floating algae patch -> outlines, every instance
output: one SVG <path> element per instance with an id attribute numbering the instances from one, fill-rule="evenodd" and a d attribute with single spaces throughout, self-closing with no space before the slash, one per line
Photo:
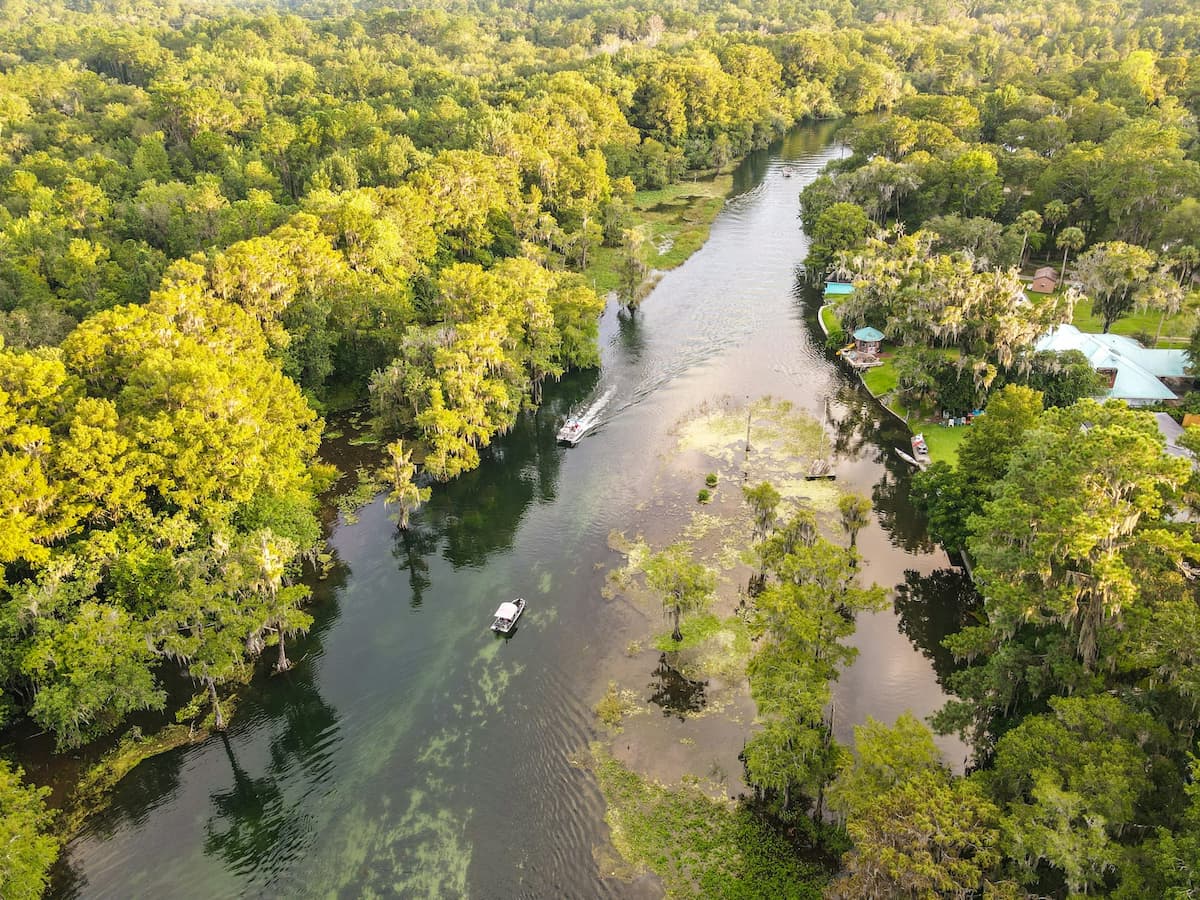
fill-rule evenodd
<path id="1" fill-rule="evenodd" d="M 829 456 L 830 444 L 821 424 L 786 401 L 763 398 L 748 406 L 727 401 L 703 406 L 677 427 L 679 450 L 698 452 L 729 465 L 747 466 L 754 481 L 769 477 L 771 472 L 806 471 L 811 461 Z M 751 452 L 746 454 L 748 423 Z"/>
<path id="2" fill-rule="evenodd" d="M 689 541 L 700 541 L 711 533 L 727 527 L 727 520 L 719 516 L 700 511 L 693 513 L 691 521 L 684 530 L 682 537 Z"/>
<path id="3" fill-rule="evenodd" d="M 809 481 L 803 478 L 787 477 L 771 481 L 785 501 L 794 501 L 815 511 L 824 512 L 836 512 L 841 492 L 834 482 L 823 480 Z"/>
<path id="4" fill-rule="evenodd" d="M 607 804 L 606 818 L 613 847 L 624 862 L 622 866 L 601 848 L 594 854 L 606 873 L 629 877 L 651 870 L 658 875 L 671 898 L 728 897 L 796 900 L 820 897 L 828 876 L 821 868 L 800 859 L 784 837 L 744 806 L 710 798 L 698 783 L 669 786 L 647 780 L 626 768 L 598 744 L 592 744 L 591 765 Z"/>
<path id="5" fill-rule="evenodd" d="M 376 895 L 434 899 L 451 896 L 468 896 L 468 869 L 473 849 L 465 835 L 465 819 L 459 818 L 438 804 L 439 785 L 432 783 L 429 795 L 421 791 L 412 791 L 409 808 L 389 835 L 389 847 L 394 878 L 389 885 L 380 885 Z"/>

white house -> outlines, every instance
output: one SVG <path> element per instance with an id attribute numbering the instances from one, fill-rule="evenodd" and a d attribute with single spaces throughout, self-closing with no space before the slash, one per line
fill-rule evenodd
<path id="1" fill-rule="evenodd" d="M 1188 359 L 1185 351 L 1172 349 L 1149 349 L 1128 337 L 1111 334 L 1084 333 L 1071 324 L 1054 327 L 1036 343 L 1035 350 L 1061 352 L 1077 350 L 1083 353 L 1098 372 L 1108 376 L 1110 386 L 1105 397 L 1123 399 L 1133 407 L 1178 399 L 1177 390 L 1185 390 L 1192 377 L 1187 371 Z"/>

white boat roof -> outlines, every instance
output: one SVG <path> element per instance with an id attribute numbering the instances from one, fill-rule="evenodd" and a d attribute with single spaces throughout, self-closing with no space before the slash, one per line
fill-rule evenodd
<path id="1" fill-rule="evenodd" d="M 512 602 L 503 602 L 498 608 L 495 614 L 495 618 L 501 618 L 511 620 L 515 618 L 519 611 L 517 604 Z"/>

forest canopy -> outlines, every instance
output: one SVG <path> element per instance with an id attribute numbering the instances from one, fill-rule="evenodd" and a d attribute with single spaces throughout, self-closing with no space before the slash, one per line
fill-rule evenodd
<path id="1" fill-rule="evenodd" d="M 878 606 L 876 593 L 852 586 L 857 556 L 822 539 L 778 572 L 759 610 L 756 691 L 771 723 L 748 747 L 750 773 L 792 813 L 821 799 L 827 783 L 852 841 L 842 893 L 1103 893 L 1186 896 L 1197 889 L 1195 655 L 1194 475 L 1167 458 L 1144 416 L 1078 398 L 1095 391 L 1078 362 L 1034 358 L 1028 345 L 1046 326 L 1069 319 L 1075 293 L 1024 306 L 1016 270 L 1036 258 L 1074 276 L 1106 328 L 1137 309 L 1169 314 L 1187 301 L 1200 260 L 1200 15 L 1191 3 L 812 0 L 731 3 L 447 2 L 415 6 L 335 0 L 228 4 L 3 1 L 0 19 L 0 726 L 27 717 L 66 751 L 121 728 L 132 713 L 165 708 L 167 672 L 189 677 L 221 726 L 223 689 L 246 678 L 268 645 L 287 668 L 286 642 L 310 625 L 301 573 L 321 549 L 316 497 L 334 475 L 318 458 L 324 415 L 347 397 L 369 406 L 390 453 L 402 523 L 428 493 L 413 478 L 448 479 L 477 465 L 485 448 L 569 368 L 595 366 L 602 298 L 587 274 L 599 251 L 624 253 L 640 278 L 633 196 L 698 172 L 723 169 L 806 118 L 844 118 L 847 156 L 803 191 L 799 219 L 812 240 L 809 276 L 838 271 L 865 287 L 842 311 L 849 324 L 875 317 L 919 369 L 951 347 L 966 361 L 944 379 L 1012 433 L 977 428 L 956 472 L 932 471 L 918 487 L 940 537 L 977 555 L 985 612 L 949 643 L 963 664 L 939 724 L 972 740 L 981 771 L 959 780 L 930 758 L 920 723 L 866 727 L 857 762 L 834 751 L 820 712 L 854 612 Z M 30 850 L 0 881 L 5 896 L 38 896 L 52 849 L 41 796 L 4 765 L 5 827 Z M 800 718 L 773 665 L 818 681 Z M 930 831 L 896 835 L 891 822 L 922 810 Z M 887 753 L 915 762 L 882 778 L 873 767 Z"/>

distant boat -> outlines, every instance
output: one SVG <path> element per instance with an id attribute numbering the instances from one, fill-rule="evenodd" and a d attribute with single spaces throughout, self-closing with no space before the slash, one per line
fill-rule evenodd
<path id="1" fill-rule="evenodd" d="M 783 176 L 786 178 L 790 178 L 794 173 L 794 169 L 788 165 L 783 168 Z"/>
<path id="2" fill-rule="evenodd" d="M 556 439 L 561 443 L 574 447 L 578 443 L 584 432 L 583 424 L 578 418 L 572 417 L 567 420 L 559 431 Z"/>
<path id="3" fill-rule="evenodd" d="M 495 613 L 491 629 L 497 633 L 507 634 L 512 631 L 525 608 L 526 602 L 523 598 L 519 598 L 514 601 L 501 603 Z"/>

